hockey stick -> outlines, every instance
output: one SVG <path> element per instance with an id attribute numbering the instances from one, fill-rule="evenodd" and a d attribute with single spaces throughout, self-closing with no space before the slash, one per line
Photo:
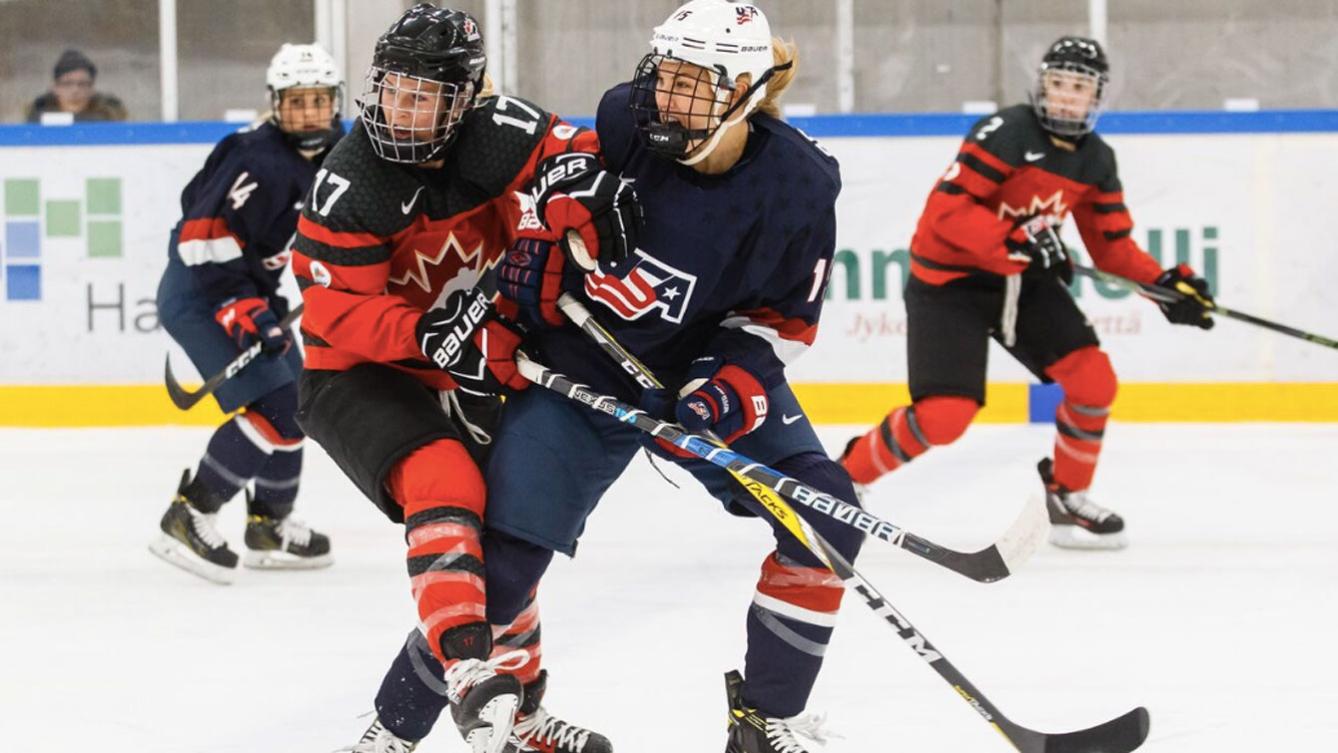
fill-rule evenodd
<path id="1" fill-rule="evenodd" d="M 1143 294 L 1157 302 L 1172 303 L 1182 300 L 1190 294 L 1189 292 L 1136 281 L 1097 269 L 1080 265 L 1074 265 L 1074 272 L 1087 277 L 1112 283 Z M 1204 301 L 1204 304 L 1208 311 L 1330 348 L 1338 349 L 1338 340 L 1332 339 L 1228 308 L 1217 303 Z"/>
<path id="2" fill-rule="evenodd" d="M 224 382 L 234 376 L 261 354 L 264 344 L 258 341 L 241 353 L 221 371 L 208 378 L 200 389 L 193 392 L 182 387 L 174 376 L 170 362 L 170 354 L 166 356 L 165 375 L 166 390 L 175 406 L 184 411 L 189 409 L 216 390 Z M 286 331 L 301 316 L 304 306 L 300 304 L 292 310 L 279 322 L 279 327 Z"/>
<path id="3" fill-rule="evenodd" d="M 871 610 L 884 619 L 922 659 L 931 666 L 954 690 L 1021 753 L 1127 753 L 1139 747 L 1147 737 L 1151 717 L 1142 706 L 1114 719 L 1091 728 L 1065 733 L 1042 733 L 1011 722 L 953 665 L 838 552 L 784 501 L 774 497 L 775 503 L 764 506 L 775 518 L 850 588 L 857 592 Z M 521 374 L 534 383 L 637 428 L 716 465 L 740 472 L 749 491 L 756 487 L 776 488 L 768 474 L 793 483 L 796 489 L 808 489 L 725 448 L 716 447 L 706 439 L 656 419 L 609 396 L 599 394 L 547 368 L 518 352 L 517 361 Z"/>
<path id="4" fill-rule="evenodd" d="M 944 548 L 835 498 L 808 488 L 768 468 L 774 479 L 761 479 L 729 466 L 722 466 L 766 507 L 773 508 L 778 493 L 841 522 L 975 580 L 988 583 L 1007 577 L 1035 552 L 1048 528 L 1048 516 L 1042 503 L 1028 504 L 1005 534 L 996 543 L 977 552 L 965 553 Z M 645 389 L 664 389 L 663 385 L 648 367 L 622 346 L 593 316 L 583 303 L 569 293 L 563 293 L 558 302 L 561 311 Z M 726 445 L 713 435 L 705 434 L 704 438 L 716 448 L 727 449 Z M 741 466 L 764 467 L 740 457 Z"/>

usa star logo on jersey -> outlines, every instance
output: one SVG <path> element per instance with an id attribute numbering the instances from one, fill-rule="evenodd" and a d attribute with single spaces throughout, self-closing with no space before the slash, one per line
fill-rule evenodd
<path id="1" fill-rule="evenodd" d="M 621 277 L 603 273 L 599 268 L 587 274 L 585 280 L 585 292 L 589 298 L 606 306 L 627 321 L 637 320 L 652 310 L 658 310 L 662 318 L 674 324 L 681 324 L 698 278 L 654 258 L 639 249 L 635 253 L 640 257 L 632 270 Z"/>

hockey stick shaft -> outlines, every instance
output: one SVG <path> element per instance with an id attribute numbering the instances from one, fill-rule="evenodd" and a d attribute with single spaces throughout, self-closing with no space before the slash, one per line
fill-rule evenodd
<path id="1" fill-rule="evenodd" d="M 1229 308 L 1215 302 L 1206 303 L 1207 309 L 1214 314 L 1220 315 L 1313 343 L 1325 347 L 1338 349 L 1338 340 L 1332 339 Z M 1187 295 L 1180 291 L 1156 285 L 1139 282 L 1097 269 L 1081 265 L 1074 265 L 1074 272 L 1093 279 L 1112 283 L 1134 291 L 1141 292 L 1156 301 L 1170 303 L 1184 299 Z"/>
<path id="2" fill-rule="evenodd" d="M 166 357 L 165 372 L 165 385 L 171 400 L 180 410 L 188 410 L 220 387 L 223 383 L 237 374 L 259 356 L 263 350 L 263 343 L 258 341 L 251 345 L 220 371 L 206 379 L 202 387 L 195 391 L 191 391 L 182 387 L 173 374 L 170 362 L 170 354 Z M 278 324 L 286 332 L 302 314 L 304 306 L 300 304 L 286 315 Z"/>
<path id="3" fill-rule="evenodd" d="M 783 486 L 771 489 L 735 470 L 727 468 L 732 476 L 765 506 L 773 506 L 772 497 L 779 493 L 857 529 L 980 582 L 992 582 L 1006 577 L 1038 548 L 1048 522 L 1042 508 L 1026 510 L 1003 539 L 1006 545 L 1003 551 L 996 544 L 977 553 L 965 554 L 944 548 L 855 507 L 825 495 L 834 502 L 815 507 L 805 499 L 786 492 Z M 559 297 L 559 306 L 564 314 L 645 389 L 664 389 L 658 377 L 597 321 L 584 304 L 568 292 Z M 706 432 L 704 438 L 717 448 L 728 449 L 715 435 Z"/>
<path id="4" fill-rule="evenodd" d="M 1015 748 L 1023 753 L 1126 753 L 1138 747 L 1147 736 L 1147 712 L 1140 708 L 1102 725 L 1078 732 L 1058 735 L 1036 732 L 1011 722 L 901 613 L 833 547 L 783 500 L 776 499 L 777 504 L 764 506 L 792 535 L 851 589 L 858 593 L 867 606 L 891 626 L 899 637 Z M 741 481 L 751 492 L 754 485 L 766 486 L 774 491 L 776 487 L 754 474 L 771 469 L 751 463 L 729 450 L 716 447 L 706 439 L 654 418 L 609 396 L 598 394 L 518 352 L 517 362 L 521 372 L 531 382 L 614 418 L 723 468 L 740 471 Z"/>

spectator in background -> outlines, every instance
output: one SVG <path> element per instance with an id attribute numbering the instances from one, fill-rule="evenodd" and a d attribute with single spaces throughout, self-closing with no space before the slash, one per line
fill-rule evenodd
<path id="1" fill-rule="evenodd" d="M 32 123 L 41 123 L 43 114 L 53 112 L 67 112 L 72 114 L 75 121 L 118 121 L 126 119 L 127 113 L 120 99 L 112 95 L 94 91 L 97 69 L 91 60 L 79 50 L 67 49 L 60 57 L 54 68 L 53 83 L 51 89 L 34 100 L 27 111 L 27 122 Z"/>

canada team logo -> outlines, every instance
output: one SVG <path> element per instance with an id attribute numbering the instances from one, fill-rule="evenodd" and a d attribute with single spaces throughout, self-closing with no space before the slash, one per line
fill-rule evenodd
<path id="1" fill-rule="evenodd" d="M 604 273 L 598 269 L 587 274 L 585 280 L 585 290 L 587 297 L 604 305 L 627 321 L 637 320 L 652 310 L 658 310 L 661 317 L 674 324 L 681 324 L 697 280 L 696 276 L 681 271 L 652 257 L 638 249 L 635 253 L 640 257 L 632 270 L 621 277 Z"/>

